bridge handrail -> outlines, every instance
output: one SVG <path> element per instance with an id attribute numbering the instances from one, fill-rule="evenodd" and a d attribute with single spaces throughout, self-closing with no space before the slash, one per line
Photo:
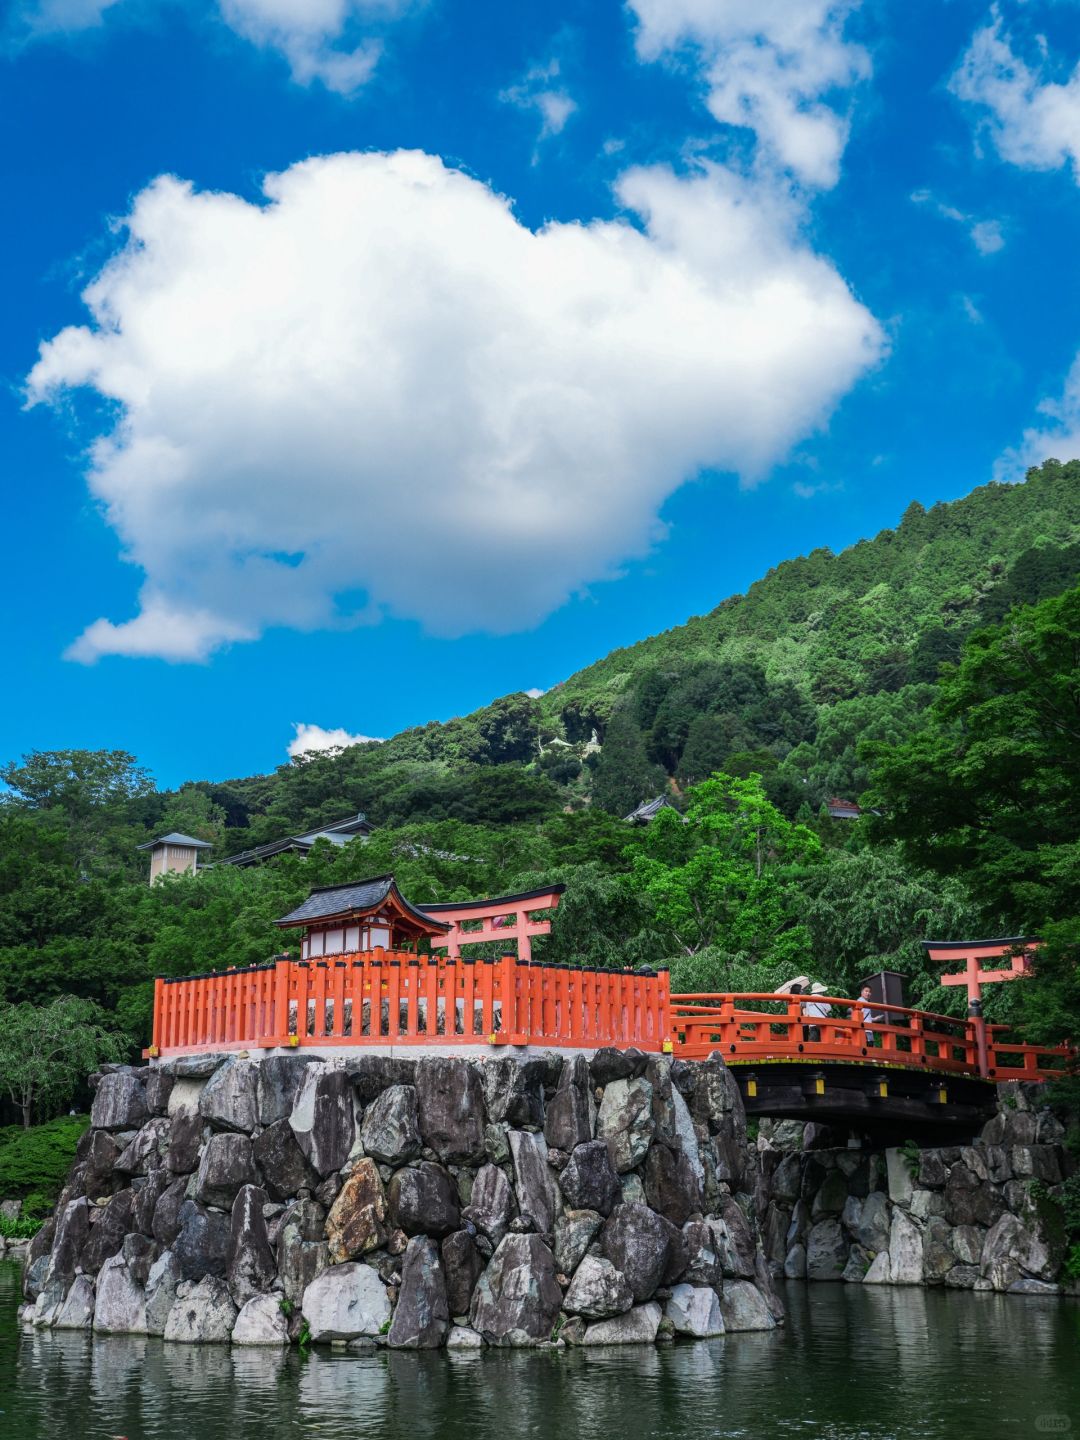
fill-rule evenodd
<path id="1" fill-rule="evenodd" d="M 998 1038 L 1011 1027 L 1001 1024 L 986 1024 L 981 1044 L 977 1021 L 883 1002 L 824 995 L 765 992 L 692 992 L 671 996 L 671 1019 L 674 1050 L 686 1056 L 705 1055 L 717 1050 L 731 1060 L 799 1059 L 888 1065 L 976 1075 L 995 1080 L 1049 1078 L 1075 1069 L 1077 1054 L 1071 1045 L 1040 1046 Z M 847 1014 L 821 1016 L 805 1011 L 808 1002 L 839 1008 Z M 888 1013 L 889 1021 L 867 1019 L 867 1015 Z M 771 1009 L 745 1009 L 748 1004 L 768 1004 Z"/>
<path id="2" fill-rule="evenodd" d="M 808 1002 L 818 1002 L 833 1006 L 837 1005 L 876 1012 L 885 1011 L 900 1015 L 914 1016 L 940 1023 L 964 1026 L 968 1023 L 966 1017 L 960 1017 L 882 1002 L 823 995 L 777 993 L 773 992 L 681 992 L 670 995 L 673 1012 L 686 1003 L 702 1001 L 710 1002 L 717 1011 L 730 1001 L 748 1001 L 782 1003 L 787 1002 L 800 1009 Z M 746 1014 L 763 1014 L 768 1012 L 747 1011 Z M 701 1013 L 695 1005 L 691 1013 Z"/>

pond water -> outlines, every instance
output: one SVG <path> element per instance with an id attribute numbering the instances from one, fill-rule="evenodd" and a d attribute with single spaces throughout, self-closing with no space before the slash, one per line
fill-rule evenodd
<path id="1" fill-rule="evenodd" d="M 1043 1298 L 833 1285 L 787 1286 L 789 1321 L 783 1330 L 660 1348 L 420 1355 L 382 1351 L 370 1356 L 226 1349 L 74 1334 L 20 1333 L 15 1322 L 19 1269 L 0 1261 L 0 1437 L 4 1440 L 77 1440 L 106 1437 L 220 1440 L 377 1437 L 381 1440 L 500 1440 L 549 1435 L 604 1440 L 700 1440 L 706 1437 L 793 1437 L 1009 1440 L 1080 1432 L 1080 1303 Z"/>

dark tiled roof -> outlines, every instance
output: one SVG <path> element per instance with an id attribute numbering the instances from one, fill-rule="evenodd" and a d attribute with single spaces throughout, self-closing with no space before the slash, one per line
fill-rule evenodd
<path id="1" fill-rule="evenodd" d="M 668 796 L 659 796 L 650 801 L 644 802 L 623 818 L 627 822 L 634 823 L 641 822 L 646 823 L 650 821 L 665 808 L 675 808 Z"/>
<path id="2" fill-rule="evenodd" d="M 274 923 L 281 926 L 315 922 L 321 919 L 376 909 L 392 894 L 405 911 L 426 927 L 446 931 L 450 929 L 449 925 L 435 919 L 409 903 L 397 888 L 392 873 L 351 884 L 318 888 L 296 909 Z"/>
<path id="3" fill-rule="evenodd" d="M 212 849 L 212 843 L 203 841 L 199 839 L 176 832 L 172 832 L 137 847 L 138 851 L 152 849 L 159 845 L 168 844 L 178 845 L 198 849 Z"/>

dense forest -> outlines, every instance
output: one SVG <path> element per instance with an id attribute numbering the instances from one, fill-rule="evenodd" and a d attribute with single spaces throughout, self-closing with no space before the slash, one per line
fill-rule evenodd
<path id="1" fill-rule="evenodd" d="M 909 974 L 912 1001 L 955 1012 L 960 993 L 939 987 L 917 943 L 924 936 L 1039 933 L 1047 939 L 1037 982 L 995 989 L 989 1009 L 1042 1041 L 1080 1034 L 1080 462 L 1049 462 L 1019 485 L 989 485 L 952 504 L 910 505 L 898 526 L 837 555 L 822 550 L 783 564 L 708 615 L 607 657 L 536 699 L 513 694 L 469 716 L 339 752 L 302 757 L 268 775 L 163 790 L 124 752 L 34 752 L 0 769 L 0 1004 L 0 1079 L 19 1106 L 12 1080 L 36 1011 L 49 1004 L 120 1051 L 146 1042 L 152 978 L 263 961 L 284 943 L 272 923 L 317 884 L 394 870 L 406 895 L 419 903 L 509 892 L 560 879 L 569 886 L 546 943 L 546 958 L 601 965 L 671 964 L 675 988 L 767 988 L 802 969 L 841 993 L 884 964 Z M 248 868 L 222 866 L 148 887 L 139 843 L 171 829 L 212 841 L 218 858 L 361 811 L 377 826 L 369 840 Z M 68 1102 L 73 1081 L 38 1082 L 32 1107 L 38 1119 Z M 622 816 L 661 793 L 673 802 L 649 827 L 631 827 Z M 863 802 L 862 819 L 830 819 L 824 802 L 834 795 Z"/>

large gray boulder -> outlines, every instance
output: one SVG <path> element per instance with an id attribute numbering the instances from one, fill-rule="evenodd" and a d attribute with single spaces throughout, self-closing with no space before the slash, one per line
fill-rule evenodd
<path id="1" fill-rule="evenodd" d="M 102 1130 L 90 1130 L 87 1134 L 85 1156 L 86 1169 L 84 1179 L 87 1198 L 95 1199 L 112 1194 L 120 1183 L 115 1172 L 115 1163 L 124 1148 L 112 1133 Z"/>
<path id="2" fill-rule="evenodd" d="M 933 1217 L 924 1226 L 922 1238 L 923 1281 L 927 1284 L 940 1284 L 955 1264 L 955 1256 L 949 1242 L 950 1228 L 944 1220 L 939 1217 Z"/>
<path id="3" fill-rule="evenodd" d="M 113 1168 L 116 1173 L 125 1176 L 144 1176 L 162 1166 L 169 1144 L 169 1122 L 161 1117 L 154 1117 L 145 1123 L 115 1159 Z"/>
<path id="4" fill-rule="evenodd" d="M 462 1218 L 471 1223 L 496 1247 L 501 1241 L 517 1211 L 513 1188 L 503 1170 L 491 1163 L 482 1166 L 477 1173 L 473 1185 L 469 1204 L 462 1212 Z"/>
<path id="5" fill-rule="evenodd" d="M 66 1330 L 89 1329 L 93 1322 L 95 1310 L 95 1283 L 89 1276 L 77 1275 L 53 1323 L 53 1328 Z"/>
<path id="6" fill-rule="evenodd" d="M 298 1202 L 287 1211 L 278 1236 L 276 1249 L 278 1270 L 285 1296 L 294 1306 L 299 1304 L 307 1288 L 329 1265 L 329 1249 L 324 1237 L 325 1211 L 313 1200 L 307 1199 Z"/>
<path id="7" fill-rule="evenodd" d="M 446 1164 L 478 1163 L 485 1158 L 484 1136 L 486 1117 L 483 1087 L 475 1066 L 458 1057 L 424 1057 L 417 1066 L 416 1081 L 419 1126 L 423 1142 Z"/>
<path id="8" fill-rule="evenodd" d="M 564 1057 L 557 1089 L 547 1108 L 544 1124 L 544 1134 L 549 1146 L 568 1153 L 578 1146 L 592 1139 L 592 1113 L 591 1080 L 588 1062 L 581 1054 Z"/>
<path id="9" fill-rule="evenodd" d="M 683 1275 L 686 1282 L 696 1287 L 712 1287 L 720 1290 L 725 1272 L 721 1253 L 723 1246 L 718 1243 L 714 1222 L 698 1220 L 687 1222 L 682 1228 L 683 1241 L 686 1248 L 687 1261 Z"/>
<path id="10" fill-rule="evenodd" d="M 158 1202 L 172 1182 L 172 1175 L 162 1167 L 152 1173 L 136 1191 L 132 1212 L 132 1229 L 148 1237 L 152 1235 L 152 1221 Z"/>
<path id="11" fill-rule="evenodd" d="M 307 1066 L 314 1062 L 314 1057 L 303 1054 L 271 1055 L 260 1062 L 257 1068 L 257 1108 L 259 1125 L 268 1127 L 288 1118 L 292 1111 L 301 1080 Z"/>
<path id="12" fill-rule="evenodd" d="M 196 1282 L 182 1282 L 178 1288 L 176 1298 L 165 1325 L 164 1340 L 188 1343 L 228 1343 L 237 1317 L 237 1311 L 224 1281 L 216 1276 L 208 1275 Z"/>
<path id="13" fill-rule="evenodd" d="M 188 1183 L 188 1177 L 181 1177 L 168 1185 L 158 1198 L 154 1207 L 150 1233 L 157 1242 L 167 1248 L 173 1244 L 179 1232 L 180 1226 L 180 1211 L 185 1202 Z"/>
<path id="14" fill-rule="evenodd" d="M 345 1059 L 344 1067 L 362 1104 L 368 1105 L 387 1089 L 399 1085 L 415 1086 L 417 1060 L 408 1057 L 361 1051 Z"/>
<path id="15" fill-rule="evenodd" d="M 253 1157 L 268 1192 L 275 1200 L 284 1201 L 292 1198 L 303 1188 L 314 1190 L 321 1179 L 302 1152 L 287 1118 L 277 1120 L 257 1135 L 252 1144 Z"/>
<path id="16" fill-rule="evenodd" d="M 203 1151 L 196 1182 L 194 1198 L 205 1205 L 230 1210 L 241 1187 L 256 1183 L 257 1177 L 254 1165 L 251 1141 L 246 1135 L 229 1131 L 212 1134 Z"/>
<path id="17" fill-rule="evenodd" d="M 634 1048 L 623 1050 L 611 1047 L 605 1047 L 598 1050 L 589 1062 L 590 1073 L 593 1085 L 602 1088 L 614 1081 L 636 1078 L 644 1074 L 650 1057 Z"/>
<path id="18" fill-rule="evenodd" d="M 122 1254 L 115 1254 L 103 1263 L 97 1282 L 94 1315 L 94 1329 L 100 1333 L 147 1334 L 147 1326 L 145 1290 L 131 1272 Z"/>
<path id="19" fill-rule="evenodd" d="M 921 1284 L 923 1279 L 923 1256 L 922 1237 L 917 1226 L 900 1208 L 894 1208 L 891 1223 L 888 1254 L 890 1282 L 894 1284 Z"/>
<path id="20" fill-rule="evenodd" d="M 563 1307 L 568 1313 L 581 1315 L 590 1319 L 601 1319 L 624 1313 L 632 1307 L 634 1298 L 628 1282 L 609 1260 L 587 1254 L 580 1263 L 563 1300 Z"/>
<path id="21" fill-rule="evenodd" d="M 890 1222 L 888 1201 L 883 1192 L 872 1192 L 862 1199 L 849 1195 L 841 1215 L 842 1222 L 855 1242 L 874 1255 L 887 1248 Z"/>
<path id="22" fill-rule="evenodd" d="M 699 1338 L 710 1338 L 724 1333 L 725 1325 L 719 1297 L 716 1291 L 710 1287 L 694 1286 L 684 1283 L 675 1286 L 665 1308 L 665 1314 L 677 1333 Z"/>
<path id="23" fill-rule="evenodd" d="M 554 1253 L 559 1275 L 569 1276 L 574 1273 L 604 1221 L 598 1212 L 588 1209 L 571 1209 L 564 1212 L 556 1219 L 554 1233 Z"/>
<path id="24" fill-rule="evenodd" d="M 70 1285 L 87 1242 L 89 1233 L 89 1207 L 85 1196 L 68 1201 L 59 1212 L 52 1247 L 49 1253 L 43 1288 L 57 1292 L 53 1303 L 59 1304 Z"/>
<path id="25" fill-rule="evenodd" d="M 681 1227 L 693 1214 L 701 1212 L 703 1202 L 702 1187 L 698 1174 L 690 1158 L 679 1146 L 658 1139 L 649 1149 L 644 1170 L 644 1192 L 648 1204 L 675 1224 Z"/>
<path id="26" fill-rule="evenodd" d="M 158 1064 L 150 1067 L 144 1082 L 146 1101 L 150 1114 L 164 1116 L 168 1113 L 169 1102 L 175 1081 L 174 1075 L 164 1071 Z"/>
<path id="27" fill-rule="evenodd" d="M 547 1063 L 543 1057 L 518 1057 L 514 1055 L 504 1055 L 486 1061 L 479 1069 L 489 1121 L 518 1129 L 540 1129 L 545 1123 L 544 1085 Z"/>
<path id="28" fill-rule="evenodd" d="M 186 1200 L 180 1208 L 178 1230 L 172 1248 L 182 1279 L 188 1282 L 196 1282 L 207 1276 L 221 1278 L 225 1275 L 231 1230 L 231 1217 L 192 1200 Z"/>
<path id="29" fill-rule="evenodd" d="M 471 1326 L 490 1344 L 498 1346 L 525 1346 L 548 1340 L 561 1306 L 561 1292 L 557 1282 L 553 1255 L 538 1234 L 508 1234 L 500 1243 L 476 1287 L 470 1312 Z"/>
<path id="30" fill-rule="evenodd" d="M 286 1317 L 282 1310 L 281 1296 L 277 1294 L 255 1295 L 240 1309 L 231 1336 L 231 1344 L 242 1346 L 283 1346 L 289 1344 L 288 1327 Z"/>
<path id="31" fill-rule="evenodd" d="M 732 1280 L 725 1283 L 720 1303 L 725 1329 L 730 1332 L 757 1330 L 770 1330 L 776 1328 L 776 1322 L 770 1311 L 766 1299 L 755 1285 L 745 1280 Z"/>
<path id="32" fill-rule="evenodd" d="M 302 1313 L 308 1324 L 312 1341 L 317 1343 L 379 1335 L 391 1317 L 391 1305 L 385 1286 L 374 1269 L 360 1262 L 350 1262 L 326 1269 L 309 1284 L 303 1296 Z"/>
<path id="33" fill-rule="evenodd" d="M 661 1306 L 656 1301 L 636 1307 L 619 1316 L 597 1322 L 589 1326 L 581 1342 L 584 1346 L 600 1346 L 630 1344 L 651 1344 L 655 1342 L 662 1316 Z"/>
<path id="34" fill-rule="evenodd" d="M 165 1161 L 167 1169 L 175 1175 L 187 1175 L 197 1168 L 204 1136 L 205 1124 L 197 1109 L 192 1107 L 179 1107 L 170 1117 L 170 1141 Z"/>
<path id="35" fill-rule="evenodd" d="M 662 1282 L 678 1278 L 678 1273 L 686 1264 L 686 1253 L 680 1232 L 666 1219 L 642 1204 L 625 1203 L 616 1207 L 603 1226 L 599 1242 L 604 1254 L 625 1277 L 637 1304 L 650 1299 Z"/>
<path id="36" fill-rule="evenodd" d="M 806 1246 L 806 1265 L 807 1279 L 814 1281 L 829 1281 L 841 1279 L 848 1260 L 850 1244 L 838 1219 L 833 1216 L 820 1221 L 810 1229 Z"/>
<path id="37" fill-rule="evenodd" d="M 238 1307 L 243 1307 L 253 1296 L 269 1291 L 276 1277 L 277 1269 L 274 1255 L 270 1245 L 263 1210 L 267 1200 L 266 1193 L 261 1187 L 246 1185 L 239 1190 L 232 1209 L 229 1245 L 226 1260 L 226 1276 L 230 1295 Z"/>
<path id="38" fill-rule="evenodd" d="M 757 1257 L 757 1248 L 755 1238 L 742 1207 L 734 1199 L 730 1198 L 723 1202 L 720 1215 L 708 1221 L 725 1277 L 748 1279 L 754 1277 Z"/>
<path id="39" fill-rule="evenodd" d="M 538 1133 L 513 1130 L 507 1135 L 514 1168 L 516 1196 L 520 1213 L 531 1218 L 534 1226 L 541 1233 L 548 1234 L 552 1231 L 555 1218 L 560 1208 L 559 1190 L 547 1161 L 547 1145 L 543 1135 Z"/>
<path id="40" fill-rule="evenodd" d="M 173 1306 L 181 1279 L 178 1263 L 170 1250 L 166 1250 L 151 1264 L 145 1285 L 146 1333 L 157 1336 L 163 1335 L 168 1316 Z"/>
<path id="41" fill-rule="evenodd" d="M 289 1122 L 300 1148 L 319 1175 L 325 1177 L 341 1169 L 348 1158 L 356 1137 L 354 1092 L 350 1078 L 344 1070 L 312 1063 L 303 1073 Z"/>
<path id="42" fill-rule="evenodd" d="M 618 1175 L 612 1162 L 610 1149 L 604 1140 L 585 1141 L 573 1148 L 569 1160 L 559 1175 L 558 1183 L 571 1209 L 596 1211 L 605 1216 L 609 1215 L 614 1207 L 621 1202 L 622 1192 Z"/>
<path id="43" fill-rule="evenodd" d="M 385 1224 L 387 1213 L 386 1196 L 381 1176 L 374 1159 L 365 1158 L 357 1162 L 337 1196 L 327 1218 L 326 1231 L 331 1261 L 335 1263 L 357 1258 L 385 1244 L 387 1236 Z"/>
<path id="44" fill-rule="evenodd" d="M 231 1055 L 215 1071 L 201 1091 L 198 1104 L 199 1113 L 214 1129 L 251 1133 L 259 1122 L 257 1087 L 259 1065 L 255 1062 Z"/>
<path id="45" fill-rule="evenodd" d="M 144 1084 L 130 1072 L 118 1071 L 103 1076 L 96 1091 L 91 1109 L 91 1123 L 93 1128 L 111 1130 L 138 1130 L 150 1116 Z"/>
<path id="46" fill-rule="evenodd" d="M 616 1170 L 621 1174 L 634 1169 L 646 1155 L 655 1129 L 652 1107 L 653 1087 L 645 1078 L 612 1081 L 605 1089 L 598 1112 L 596 1129 L 597 1137 L 608 1144 Z"/>
<path id="47" fill-rule="evenodd" d="M 450 1316 L 463 1316 L 468 1314 L 476 1284 L 485 1266 L 474 1237 L 465 1230 L 459 1230 L 445 1237 L 441 1246 L 441 1258 Z"/>
<path id="48" fill-rule="evenodd" d="M 366 1110 L 363 1116 L 360 1135 L 365 1154 L 394 1167 L 419 1156 L 421 1148 L 416 1087 L 409 1085 L 397 1085 L 385 1090 Z"/>
<path id="49" fill-rule="evenodd" d="M 440 1166 L 429 1161 L 395 1171 L 389 1186 L 388 1200 L 391 1223 L 409 1235 L 427 1234 L 440 1237 L 460 1228 L 460 1213 L 456 1188 L 447 1172 Z"/>
<path id="50" fill-rule="evenodd" d="M 437 1243 L 428 1236 L 415 1236 L 408 1242 L 403 1261 L 400 1292 L 387 1338 L 388 1345 L 393 1348 L 431 1349 L 438 1348 L 446 1338 L 450 1315 L 447 1291 Z"/>
<path id="51" fill-rule="evenodd" d="M 118 1252 L 131 1229 L 135 1198 L 133 1190 L 125 1189 L 112 1196 L 104 1210 L 95 1211 L 87 1239 L 79 1258 L 79 1263 L 83 1271 L 91 1275 L 96 1274 L 106 1260 Z"/>

